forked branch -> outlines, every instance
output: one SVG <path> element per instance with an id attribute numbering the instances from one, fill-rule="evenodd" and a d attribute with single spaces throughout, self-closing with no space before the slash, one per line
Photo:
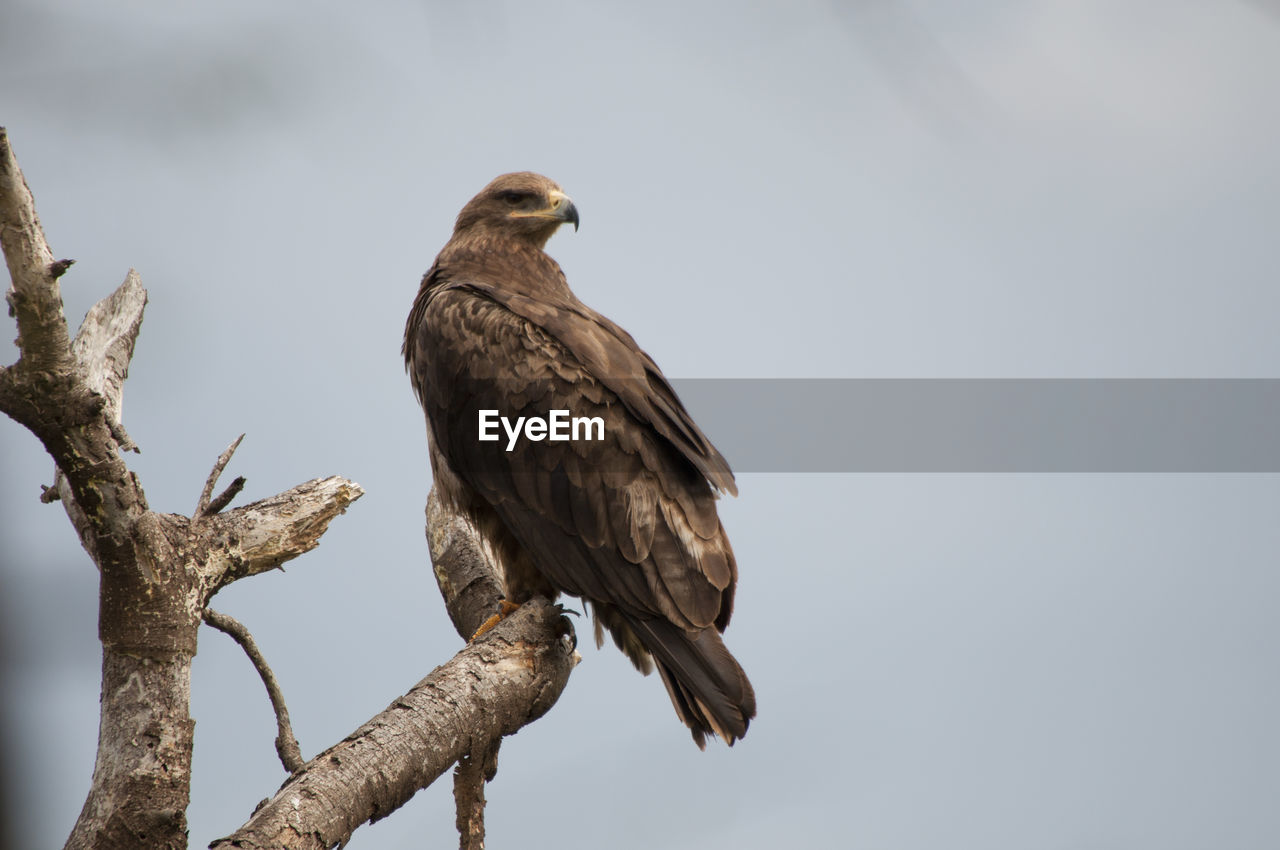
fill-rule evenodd
<path id="1" fill-rule="evenodd" d="M 193 520 L 198 521 L 207 514 L 216 513 L 226 506 L 238 491 L 243 488 L 244 480 L 240 478 L 236 479 L 228 489 L 216 499 L 221 505 L 216 509 L 212 509 L 211 497 L 218 480 L 238 447 L 243 440 L 245 435 L 241 434 L 221 454 L 216 461 L 205 483 L 199 498 L 197 506 L 192 515 Z"/>

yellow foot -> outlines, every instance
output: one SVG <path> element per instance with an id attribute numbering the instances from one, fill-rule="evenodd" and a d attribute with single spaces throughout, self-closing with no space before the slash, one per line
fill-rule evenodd
<path id="1" fill-rule="evenodd" d="M 520 606 L 503 599 L 501 603 L 501 608 L 499 612 L 494 614 L 484 621 L 471 637 L 471 641 L 474 641 L 493 628 L 502 620 L 517 610 Z"/>

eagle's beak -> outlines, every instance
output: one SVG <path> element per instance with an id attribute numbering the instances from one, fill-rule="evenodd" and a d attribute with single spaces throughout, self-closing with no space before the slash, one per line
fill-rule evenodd
<path id="1" fill-rule="evenodd" d="M 572 223 L 576 233 L 579 225 L 579 214 L 577 208 L 568 196 L 557 190 L 552 190 L 548 195 L 551 205 L 547 211 L 548 217 L 567 223 Z"/>

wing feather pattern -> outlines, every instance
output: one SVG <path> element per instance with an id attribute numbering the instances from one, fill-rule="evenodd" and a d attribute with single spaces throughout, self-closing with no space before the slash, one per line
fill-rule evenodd
<path id="1" fill-rule="evenodd" d="M 676 709 L 701 747 L 706 734 L 719 734 L 730 743 L 744 735 L 756 707 L 751 685 L 719 636 L 731 618 L 736 572 L 734 555 L 715 511 L 716 491 L 737 492 L 729 465 L 693 422 L 655 364 L 622 329 L 568 295 L 536 299 L 479 281 L 431 281 L 432 270 L 414 307 L 406 338 L 406 354 L 429 424 L 434 451 L 448 464 L 452 474 L 475 490 L 555 589 L 587 599 L 601 624 L 636 665 L 647 672 L 655 660 Z M 494 410 L 511 420 L 567 409 L 575 417 L 601 417 L 604 439 L 555 442 L 519 438 L 511 450 L 502 427 L 497 441 L 478 441 L 479 410 Z"/>

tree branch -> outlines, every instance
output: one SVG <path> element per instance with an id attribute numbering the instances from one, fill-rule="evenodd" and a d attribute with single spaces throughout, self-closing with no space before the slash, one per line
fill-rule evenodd
<path id="1" fill-rule="evenodd" d="M 24 359 L 29 359 L 31 368 L 41 371 L 64 372 L 70 366 L 69 337 L 57 281 L 71 261 L 63 261 L 55 266 L 53 255 L 47 243 L 35 208 L 34 199 L 18 165 L 4 128 L 0 126 L 0 239 L 12 283 L 6 296 L 12 314 L 17 318 L 20 332 L 18 344 Z"/>
<path id="2" fill-rule="evenodd" d="M 294 776 L 235 833 L 212 843 L 210 848 L 313 848 L 323 850 L 344 843 L 361 823 L 380 819 L 396 809 L 484 741 L 495 741 L 543 715 L 559 697 L 575 662 L 570 625 L 557 606 L 535 598 L 480 639 L 471 644 L 339 744 L 316 757 Z"/>
<path id="3" fill-rule="evenodd" d="M 240 444 L 244 440 L 244 433 L 237 437 L 217 459 L 205 483 L 199 498 L 197 506 L 191 518 L 198 521 L 207 513 L 217 513 L 219 510 L 210 510 L 211 504 L 211 496 L 219 478 Z M 230 502 L 230 497 L 222 505 L 223 507 Z M 224 497 L 220 496 L 219 501 Z"/>
<path id="4" fill-rule="evenodd" d="M 334 476 L 306 482 L 279 494 L 224 513 L 204 517 L 200 524 L 209 526 L 205 534 L 213 551 L 203 569 L 211 587 L 215 590 L 236 580 L 272 569 L 316 547 L 331 521 L 365 493 L 359 485 L 341 477 Z"/>
<path id="5" fill-rule="evenodd" d="M 203 615 L 204 622 L 233 638 L 242 648 L 258 672 L 267 692 L 276 716 L 278 730 L 275 745 L 279 757 L 286 771 L 291 774 L 300 770 L 304 764 L 299 745 L 292 729 L 287 707 L 278 682 L 247 628 L 233 617 L 218 612 L 211 608 L 206 608 Z"/>
<path id="6" fill-rule="evenodd" d="M 123 388 L 141 327 L 147 299 L 147 293 L 136 270 L 131 269 L 121 285 L 89 310 L 71 346 L 71 353 L 81 370 L 88 390 L 104 398 L 106 420 L 116 429 L 121 429 L 123 401 Z M 121 430 L 116 436 L 122 450 L 137 449 Z"/>
<path id="7" fill-rule="evenodd" d="M 456 763 L 455 784 L 458 828 L 464 850 L 483 847 L 484 782 L 493 778 L 500 739 L 541 716 L 557 700 L 578 660 L 572 626 L 557 607 L 535 598 L 461 652 L 337 746 L 315 758 L 234 834 L 210 846 L 215 848 L 328 847 L 345 842 L 361 823 L 386 816 Z M 467 518 L 448 511 L 433 489 L 427 504 L 428 536 L 435 574 L 456 629 L 465 640 L 500 604 L 502 591 L 492 556 Z"/>
<path id="8" fill-rule="evenodd" d="M 499 611 L 503 590 L 491 551 L 466 517 L 448 511 L 434 488 L 430 492 L 426 507 L 426 524 L 429 550 L 436 579 L 450 617 L 462 640 L 468 640 L 489 617 Z"/>
<path id="9" fill-rule="evenodd" d="M 125 432 L 121 420 L 123 405 L 123 389 L 147 302 L 147 294 L 136 271 L 130 270 L 125 280 L 115 291 L 95 304 L 87 314 L 71 346 L 76 371 L 84 387 L 93 398 L 101 400 L 100 416 L 107 429 L 110 442 L 102 447 L 119 462 L 120 471 L 128 471 L 112 450 L 111 442 L 120 450 L 139 450 Z M 50 500 L 60 500 L 86 551 L 97 561 L 97 545 L 93 525 L 77 500 L 69 480 L 59 466 L 55 473 L 54 485 L 46 494 Z M 141 510 L 146 508 L 141 488 L 137 487 Z"/>
<path id="10" fill-rule="evenodd" d="M 485 830 L 484 820 L 485 806 L 484 784 L 496 775 L 498 742 L 494 742 L 491 747 L 477 753 L 470 753 L 458 761 L 454 773 L 454 792 L 456 811 L 455 823 L 460 839 L 460 850 L 484 850 Z"/>
<path id="11" fill-rule="evenodd" d="M 170 549 L 173 526 L 148 511 L 142 489 L 119 456 L 111 415 L 119 412 L 119 394 L 145 298 L 135 277 L 93 311 L 73 350 L 64 316 L 58 279 L 70 263 L 54 263 L 36 214 L 33 199 L 5 134 L 0 129 L 0 237 L 11 279 L 8 300 L 19 329 L 19 359 L 6 373 L 0 407 L 38 436 L 64 475 L 58 489 L 67 512 L 100 572 L 99 632 L 103 645 L 103 683 L 98 753 L 92 788 L 67 846 L 75 847 L 140 846 L 139 836 L 148 836 L 147 846 L 174 846 L 185 841 L 185 811 L 189 798 L 191 723 L 188 710 L 190 662 L 195 646 L 191 613 L 183 610 L 188 584 L 182 568 L 158 573 L 159 553 Z"/>
<path id="12" fill-rule="evenodd" d="M 191 664 L 201 617 L 210 596 L 231 579 L 265 569 L 313 548 L 330 521 L 363 492 L 356 484 L 335 477 L 306 483 L 286 493 L 233 512 L 192 522 L 185 517 L 149 511 L 141 485 L 119 454 L 121 449 L 136 449 L 120 422 L 123 388 L 147 299 L 136 272 L 91 310 L 73 342 L 69 339 L 58 280 L 71 261 L 54 262 L 40 226 L 32 197 L 4 131 L 0 127 L 0 240 L 12 281 L 6 297 L 18 326 L 19 360 L 0 371 L 0 408 L 39 438 L 56 463 L 55 490 L 100 574 L 99 636 L 103 646 L 101 713 L 97 756 L 91 790 L 66 846 L 70 848 L 185 848 L 187 841 L 185 813 L 189 800 L 193 725 L 189 713 Z M 203 502 L 209 514 L 215 502 Z"/>
<path id="13" fill-rule="evenodd" d="M 211 500 L 205 511 L 206 514 L 216 514 L 223 510 L 243 489 L 246 483 L 246 479 L 242 476 L 237 476 L 219 495 Z"/>
<path id="14" fill-rule="evenodd" d="M 428 542 L 435 577 L 450 617 L 461 638 L 466 641 L 499 610 L 504 592 L 492 552 L 467 518 L 448 510 L 434 486 L 429 494 L 426 507 L 426 523 Z M 500 739 L 479 742 L 457 765 L 454 776 L 455 822 L 459 834 L 461 850 L 482 850 L 484 845 L 485 783 L 496 775 Z"/>

